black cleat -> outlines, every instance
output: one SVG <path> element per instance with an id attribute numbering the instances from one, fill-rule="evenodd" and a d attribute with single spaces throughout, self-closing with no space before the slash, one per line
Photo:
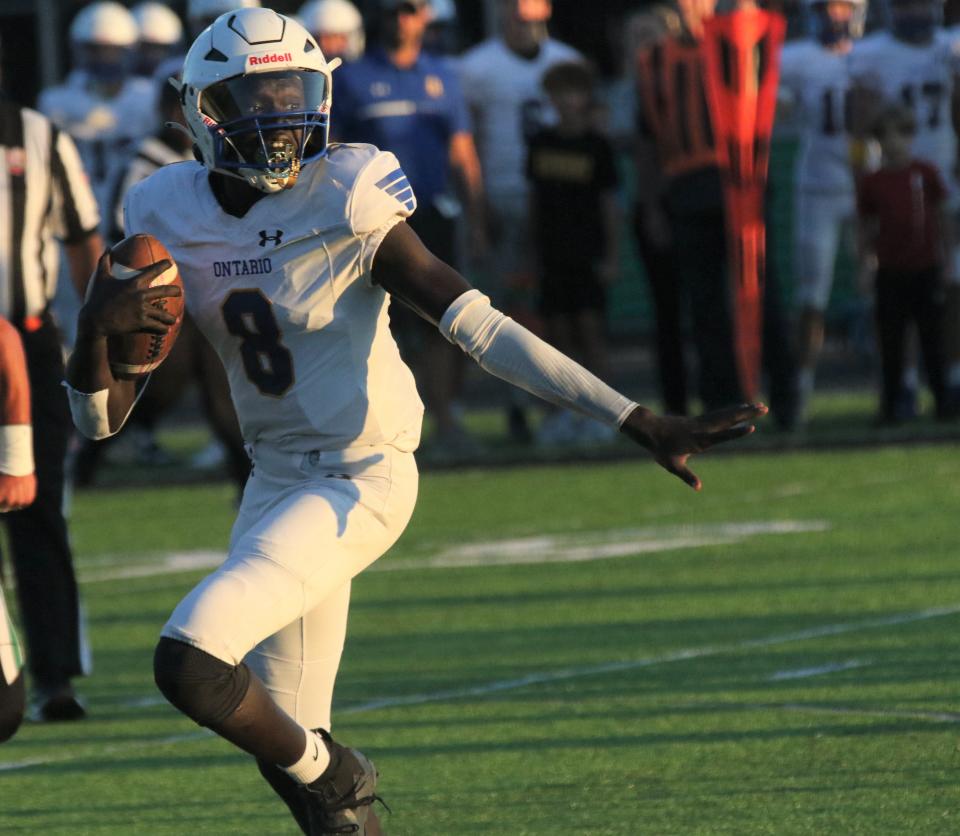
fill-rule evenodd
<path id="1" fill-rule="evenodd" d="M 373 828 L 376 817 L 370 815 L 372 802 L 380 800 L 375 793 L 378 774 L 372 762 L 360 752 L 337 744 L 324 729 L 316 729 L 327 744 L 330 755 L 330 764 L 321 776 L 305 787 L 309 803 L 309 835 L 314 836 L 324 836 L 328 834 L 356 834 L 367 836 L 380 831 Z M 368 819 L 371 827 L 368 831 Z"/>
<path id="2" fill-rule="evenodd" d="M 38 688 L 31 716 L 35 722 L 59 722 L 80 720 L 86 717 L 86 709 L 73 690 L 72 686 L 68 684 L 54 688 Z"/>

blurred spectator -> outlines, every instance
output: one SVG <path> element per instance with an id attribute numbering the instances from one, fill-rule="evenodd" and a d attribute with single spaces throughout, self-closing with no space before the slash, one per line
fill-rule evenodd
<path id="1" fill-rule="evenodd" d="M 889 7 L 889 31 L 875 32 L 857 43 L 850 56 L 850 73 L 863 98 L 872 98 L 875 113 L 884 103 L 901 102 L 912 108 L 916 119 L 916 132 L 912 154 L 936 166 L 947 188 L 949 205 L 956 207 L 960 199 L 956 178 L 957 154 L 957 129 L 955 122 L 960 113 L 954 106 L 957 94 L 956 79 L 958 64 L 952 37 L 941 28 L 943 9 L 942 0 L 891 0 Z M 948 386 L 960 396 L 960 285 L 956 284 L 954 270 L 947 288 L 946 306 L 947 374 Z M 916 401 L 916 371 L 911 361 L 905 374 L 903 411 L 908 411 Z"/>
<path id="2" fill-rule="evenodd" d="M 0 197 L 8 232 L 0 244 L 0 313 L 17 328 L 25 351 L 32 404 L 32 429 L 37 488 L 36 500 L 30 507 L 4 514 L 17 584 L 17 595 L 29 653 L 28 661 L 38 720 L 78 719 L 86 712 L 73 691 L 72 680 L 83 674 L 89 665 L 81 621 L 81 614 L 64 509 L 64 461 L 72 427 L 63 381 L 63 350 L 60 333 L 48 309 L 56 288 L 60 250 L 54 238 L 63 242 L 70 274 L 80 297 L 103 249 L 96 203 L 73 140 L 41 114 L 4 100 L 0 104 Z"/>
<path id="3" fill-rule="evenodd" d="M 139 34 L 136 52 L 136 60 L 133 70 L 135 74 L 152 80 L 159 66 L 180 51 L 182 46 L 183 26 L 178 16 L 167 6 L 157 2 L 144 2 L 134 6 L 131 12 L 138 27 Z"/>
<path id="4" fill-rule="evenodd" d="M 830 296 L 836 259 L 844 228 L 849 229 L 855 216 L 855 189 L 850 157 L 849 99 L 851 86 L 849 56 L 855 40 L 862 36 L 866 12 L 866 0 L 808 0 L 806 8 L 810 38 L 786 44 L 781 54 L 780 114 L 788 113 L 791 122 L 797 125 L 801 143 L 794 174 L 794 227 L 793 240 L 795 297 L 799 312 L 798 331 L 798 409 L 801 420 L 813 391 L 815 369 L 824 341 L 824 315 Z"/>
<path id="5" fill-rule="evenodd" d="M 116 181 L 137 142 L 153 130 L 155 116 L 152 81 L 131 75 L 135 50 L 139 33 L 133 16 L 117 2 L 96 2 L 81 9 L 70 25 L 69 33 L 74 67 L 63 84 L 45 90 L 40 94 L 38 107 L 59 128 L 70 134 L 76 142 L 98 204 L 105 234 L 109 232 L 112 205 L 111 200 Z"/>
<path id="6" fill-rule="evenodd" d="M 531 184 L 530 215 L 538 269 L 538 306 L 546 326 L 548 340 L 566 355 L 580 358 L 587 369 L 605 378 L 607 358 L 605 337 L 606 287 L 620 276 L 619 230 L 621 221 L 617 193 L 617 174 L 613 148 L 605 136 L 593 129 L 596 81 L 592 69 L 580 62 L 564 62 L 549 68 L 542 82 L 559 117 L 556 126 L 539 129 L 528 141 L 527 176 Z M 561 409 L 548 415 L 538 432 L 537 441 L 542 444 L 610 440 L 616 435 L 611 428 Z"/>
<path id="7" fill-rule="evenodd" d="M 339 56 L 343 61 L 355 61 L 363 55 L 365 47 L 365 36 L 363 20 L 357 8 L 348 0 L 312 0 L 301 7 L 296 15 L 304 26 L 316 39 L 325 58 L 329 61 Z"/>
<path id="8" fill-rule="evenodd" d="M 396 154 L 418 200 L 418 209 L 408 222 L 432 252 L 451 264 L 457 264 L 457 222 L 462 209 L 453 192 L 455 180 L 464 199 L 473 251 L 483 250 L 482 191 L 480 168 L 470 128 L 469 114 L 456 74 L 448 60 L 422 51 L 423 36 L 431 15 L 428 0 L 383 0 L 381 4 L 381 43 L 357 61 L 338 70 L 335 114 L 332 129 L 338 140 L 370 143 Z M 391 316 L 400 343 L 415 370 L 417 382 L 437 429 L 438 450 L 467 452 L 474 444 L 461 425 L 453 407 L 463 355 L 433 328 L 400 306 L 392 307 Z"/>
<path id="9" fill-rule="evenodd" d="M 705 409 L 710 410 L 743 400 L 733 354 L 733 334 L 728 283 L 723 195 L 718 160 L 706 101 L 699 38 L 703 28 L 699 19 L 686 10 L 682 34 L 669 33 L 639 56 L 638 76 L 641 98 L 637 155 L 638 196 L 641 234 L 662 249 L 668 242 L 672 246 L 677 276 L 690 300 L 699 367 L 699 393 Z"/>
<path id="10" fill-rule="evenodd" d="M 187 0 L 187 21 L 189 34 L 191 40 L 195 39 L 198 35 L 220 15 L 238 8 L 249 8 L 262 6 L 260 0 Z"/>
<path id="11" fill-rule="evenodd" d="M 634 205 L 632 223 L 634 235 L 649 286 L 654 315 L 655 339 L 659 386 L 665 411 L 671 414 L 684 415 L 688 412 L 688 375 L 684 356 L 682 284 L 678 279 L 672 253 L 672 240 L 662 193 L 640 183 Z M 632 15 L 625 25 L 625 46 L 624 79 L 628 86 L 620 91 L 617 103 L 611 107 L 611 113 L 628 113 L 630 150 L 635 156 L 637 178 L 648 178 L 650 161 L 648 145 L 642 140 L 636 143 L 636 127 L 640 120 L 637 98 L 639 94 L 638 57 L 668 34 L 677 34 L 680 30 L 680 20 L 675 11 L 665 7 L 657 7 L 650 11 Z M 626 130 L 624 116 L 614 117 L 615 136 Z"/>
<path id="12" fill-rule="evenodd" d="M 734 336 L 728 268 L 724 199 L 718 158 L 706 98 L 700 44 L 704 18 L 713 12 L 714 0 L 681 0 L 682 31 L 669 34 L 639 55 L 638 79 L 640 90 L 639 135 L 636 151 L 640 232 L 662 247 L 670 242 L 677 278 L 689 300 L 694 342 L 697 350 L 699 394 L 704 408 L 710 410 L 744 400 L 734 356 Z M 765 278 L 763 322 L 764 362 L 768 371 L 771 409 L 781 426 L 791 428 L 795 421 L 795 386 L 793 362 L 785 332 L 775 272 L 768 267 Z"/>
<path id="13" fill-rule="evenodd" d="M 952 220 L 947 209 L 947 190 L 938 168 L 918 158 L 911 148 L 918 128 L 912 109 L 900 103 L 883 109 L 873 129 L 881 147 L 881 169 L 862 177 L 858 189 L 861 259 L 865 272 L 875 271 L 876 310 L 882 369 L 881 421 L 893 424 L 908 417 L 899 410 L 906 330 L 909 323 L 917 325 L 929 385 L 934 395 L 938 418 L 954 417 L 957 405 L 949 403 L 945 383 L 942 334 L 944 289 L 952 264 Z"/>
<path id="14" fill-rule="evenodd" d="M 491 240 L 489 265 L 478 285 L 492 298 L 494 304 L 509 310 L 518 307 L 510 295 L 525 287 L 531 290 L 533 273 L 528 212 L 528 186 L 525 174 L 525 141 L 548 120 L 544 112 L 547 104 L 541 83 L 544 72 L 555 64 L 581 58 L 575 50 L 550 38 L 546 29 L 553 10 L 550 0 L 497 0 L 500 33 L 466 52 L 459 64 L 464 92 L 472 110 L 483 173 Z M 509 411 L 510 432 L 515 441 L 529 441 L 531 436 L 523 410 L 515 399 Z M 516 399 L 516 390 L 511 387 L 510 398 Z"/>

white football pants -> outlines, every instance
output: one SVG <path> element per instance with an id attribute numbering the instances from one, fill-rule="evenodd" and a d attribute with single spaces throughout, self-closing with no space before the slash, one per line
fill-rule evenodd
<path id="1" fill-rule="evenodd" d="M 834 269 L 843 230 L 850 230 L 855 213 L 855 198 L 853 194 L 844 192 L 837 193 L 806 191 L 798 189 L 795 195 L 794 215 L 793 251 L 795 298 L 797 307 L 825 311 L 828 305 L 834 277 Z"/>
<path id="2" fill-rule="evenodd" d="M 227 560 L 180 601 L 161 634 L 188 643 L 234 666 L 243 660 L 264 682 L 279 705 L 304 727 L 329 729 L 333 689 L 345 638 L 351 579 L 385 553 L 405 529 L 415 505 L 419 477 L 413 455 L 383 446 L 329 452 L 289 453 L 257 447 L 253 454 L 254 465 L 233 530 Z"/>

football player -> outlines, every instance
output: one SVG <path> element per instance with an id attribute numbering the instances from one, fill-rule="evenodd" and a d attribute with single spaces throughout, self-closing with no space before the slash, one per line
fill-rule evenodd
<path id="1" fill-rule="evenodd" d="M 42 90 L 37 107 L 75 140 L 99 206 L 105 234 L 109 231 L 110 201 L 115 182 L 138 140 L 152 132 L 155 119 L 153 86 L 151 81 L 131 75 L 135 48 L 139 32 L 133 16 L 120 3 L 106 1 L 93 3 L 83 8 L 72 21 L 69 31 L 74 67 L 63 84 Z"/>
<path id="2" fill-rule="evenodd" d="M 799 419 L 803 418 L 813 388 L 815 367 L 824 338 L 824 314 L 829 300 L 835 262 L 843 228 L 851 223 L 855 206 L 855 190 L 850 162 L 849 105 L 850 85 L 849 58 L 854 41 L 862 36 L 866 12 L 866 0 L 808 0 L 806 7 L 810 37 L 787 44 L 781 54 L 780 100 L 790 109 L 791 120 L 800 130 L 800 147 L 794 175 L 794 225 L 793 244 L 797 307 L 799 312 L 798 357 Z"/>
<path id="3" fill-rule="evenodd" d="M 18 331 L 5 319 L 0 317 L 0 513 L 15 510 L 29 506 L 35 498 L 37 485 L 34 469 L 29 383 L 24 350 Z M 25 691 L 22 670 L 22 650 L 6 609 L 2 587 L 0 587 L 0 744 L 12 737 L 23 720 L 25 709 Z"/>
<path id="4" fill-rule="evenodd" d="M 363 55 L 365 48 L 365 34 L 363 20 L 357 8 L 348 0 L 312 0 L 303 5 L 297 14 L 299 20 L 315 38 L 324 55 L 328 60 L 339 57 L 344 61 L 355 61 Z"/>
<path id="5" fill-rule="evenodd" d="M 873 94 L 878 106 L 885 101 L 901 101 L 913 109 L 917 122 L 917 130 L 913 147 L 914 156 L 932 163 L 938 168 L 949 191 L 948 204 L 955 209 L 960 201 L 960 191 L 957 186 L 957 143 L 960 87 L 957 83 L 958 47 L 955 38 L 942 28 L 944 0 L 889 0 L 888 13 L 889 28 L 866 37 L 855 46 L 850 57 L 851 73 L 858 90 Z M 947 362 L 948 386 L 955 394 L 960 388 L 960 286 L 951 281 L 947 289 Z"/>
<path id="6" fill-rule="evenodd" d="M 180 89 L 184 115 L 201 161 L 167 165 L 129 192 L 126 204 L 126 231 L 151 233 L 167 244 L 183 278 L 189 311 L 222 358 L 254 467 L 234 526 L 227 560 L 182 600 L 163 629 L 154 658 L 156 684 L 175 707 L 250 754 L 307 833 L 366 832 L 378 774 L 365 756 L 334 741 L 329 732 L 332 692 L 345 636 L 351 579 L 389 549 L 411 517 L 417 492 L 416 450 L 424 408 L 389 330 L 388 305 L 392 296 L 416 310 L 488 370 L 546 399 L 610 424 L 649 449 L 658 463 L 696 489 L 701 485 L 686 463 L 690 454 L 750 432 L 764 405 L 741 405 L 699 419 L 661 418 L 614 391 L 492 307 L 487 298 L 426 249 L 404 221 L 416 209 L 416 199 L 395 157 L 367 145 L 327 145 L 334 61 L 327 62 L 313 37 L 299 23 L 267 9 L 245 9 L 225 14 L 199 36 L 187 55 Z M 174 320 L 152 303 L 180 291 L 165 286 L 133 291 L 131 283 L 104 280 L 111 267 L 108 252 L 101 261 L 79 321 L 79 333 L 67 377 L 73 419 L 86 436 L 103 437 L 119 430 L 137 397 L 134 382 L 113 379 L 106 356 L 108 336 L 145 330 L 163 334 Z M 162 261 L 140 274 L 152 278 L 170 264 Z"/>
<path id="7" fill-rule="evenodd" d="M 149 0 L 133 7 L 131 11 L 138 28 L 138 40 L 134 70 L 135 74 L 151 79 L 161 64 L 172 57 L 179 51 L 183 34 L 183 26 L 178 16 L 166 5 Z"/>

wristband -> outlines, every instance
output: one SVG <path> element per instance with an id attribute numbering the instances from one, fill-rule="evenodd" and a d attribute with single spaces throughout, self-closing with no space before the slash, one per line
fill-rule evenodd
<path id="1" fill-rule="evenodd" d="M 16 477 L 28 476 L 34 472 L 33 440 L 31 424 L 18 424 L 16 425 L 0 425 L 0 473 Z"/>

